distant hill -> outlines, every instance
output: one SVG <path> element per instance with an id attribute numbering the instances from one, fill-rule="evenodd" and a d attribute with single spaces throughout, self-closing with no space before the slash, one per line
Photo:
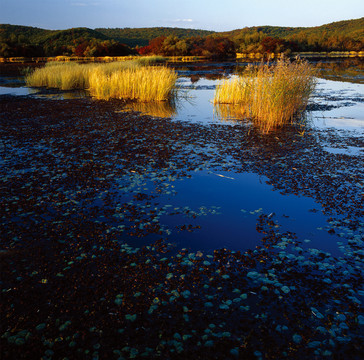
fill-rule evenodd
<path id="1" fill-rule="evenodd" d="M 32 43 L 39 43 L 43 41 L 47 36 L 56 31 L 42 29 L 34 27 L 16 25 L 4 24 L 0 24 L 0 40 L 5 41 L 21 37 L 22 41 L 26 40 Z"/>
<path id="2" fill-rule="evenodd" d="M 312 35 L 313 34 L 321 34 L 323 33 L 327 36 L 333 36 L 338 35 L 350 37 L 356 40 L 362 40 L 364 37 L 364 17 L 359 19 L 340 21 L 314 27 L 291 27 L 269 26 L 260 26 L 248 27 L 225 32 L 217 33 L 220 35 L 231 37 L 235 37 L 242 33 L 251 33 L 261 32 L 267 36 L 275 37 L 285 39 L 289 39 L 298 34 Z"/>
<path id="3" fill-rule="evenodd" d="M 91 29 L 87 28 L 73 28 L 71 29 L 55 31 L 48 35 L 47 40 L 55 41 L 59 40 L 70 41 L 74 39 L 78 39 L 80 38 L 87 39 L 106 40 L 110 40 L 110 38 L 101 33 Z"/>
<path id="4" fill-rule="evenodd" d="M 100 28 L 94 29 L 97 31 L 115 40 L 123 43 L 131 47 L 148 45 L 149 41 L 160 36 L 166 36 L 173 35 L 179 38 L 183 39 L 195 36 L 199 36 L 203 37 L 216 33 L 213 31 L 201 30 L 180 28 L 160 27 L 153 27 L 149 28 Z"/>
<path id="5" fill-rule="evenodd" d="M 75 28 L 64 30 L 49 30 L 33 27 L 17 25 L 4 24 L 0 24 L 0 43 L 11 42 L 10 47 L 14 47 L 14 44 L 26 44 L 33 47 L 41 46 L 47 48 L 51 45 L 55 52 L 59 52 L 57 49 L 77 43 L 81 41 L 111 41 L 124 44 L 131 47 L 148 45 L 149 41 L 160 36 L 166 36 L 173 35 L 182 39 L 197 36 L 203 37 L 215 33 L 212 31 L 191 29 L 179 28 L 157 27 L 149 28 L 99 28 L 94 30 L 87 28 Z"/>
<path id="6" fill-rule="evenodd" d="M 238 52 L 263 52 L 267 51 L 267 47 L 273 49 L 274 52 L 286 51 L 289 49 L 293 51 L 341 51 L 350 50 L 359 51 L 364 49 L 364 17 L 357 19 L 341 21 L 314 27 L 290 27 L 268 26 L 260 26 L 248 27 L 231 31 L 217 33 L 213 36 L 225 36 L 234 42 Z M 267 41 L 267 37 L 275 39 Z"/>
<path id="7" fill-rule="evenodd" d="M 73 28 L 65 30 L 48 30 L 37 28 L 24 26 L 4 24 L 0 24 L 0 56 L 8 57 L 23 56 L 46 56 L 69 55 L 84 56 L 127 55 L 136 53 L 132 49 L 95 30 L 87 28 Z"/>
<path id="8" fill-rule="evenodd" d="M 230 31 L 222 32 L 218 33 L 218 35 L 222 35 L 231 38 L 237 37 L 241 34 L 252 34 L 261 32 L 267 36 L 275 37 L 280 38 L 284 38 L 294 34 L 296 34 L 307 28 L 301 27 L 290 27 L 270 26 L 256 26 L 252 27 L 247 27 Z"/>
<path id="9" fill-rule="evenodd" d="M 354 40 L 362 41 L 364 38 L 364 17 L 352 20 L 340 21 L 331 23 L 316 27 L 305 28 L 303 31 L 306 35 L 311 35 L 319 32 L 327 36 L 343 36 L 352 38 Z"/>
<path id="10" fill-rule="evenodd" d="M 206 44 L 197 37 L 205 39 L 214 38 L 217 45 L 218 39 L 224 37 L 230 41 L 237 52 L 260 52 L 319 51 L 359 51 L 364 49 L 364 18 L 335 22 L 315 27 L 296 27 L 262 26 L 248 27 L 225 32 L 220 32 L 192 29 L 163 27 L 141 28 L 99 28 L 95 29 L 83 28 L 75 28 L 64 30 L 50 30 L 18 25 L 0 24 L 0 56 L 6 57 L 17 56 L 49 56 L 62 55 L 95 56 L 136 53 L 131 48 L 147 46 L 151 40 L 164 36 L 173 35 L 174 39 L 181 39 L 177 47 L 183 55 L 192 54 L 193 49 L 200 48 L 202 54 Z"/>
<path id="11" fill-rule="evenodd" d="M 21 41 L 26 41 L 34 45 L 39 45 L 43 44 L 48 41 L 52 41 L 63 40 L 67 41 L 82 38 L 87 39 L 110 40 L 110 38 L 101 33 L 91 29 L 85 28 L 75 28 L 64 30 L 49 30 L 33 27 L 14 25 L 4 24 L 0 24 L 0 40 L 10 39 L 16 37 L 18 40 L 19 36 Z"/>

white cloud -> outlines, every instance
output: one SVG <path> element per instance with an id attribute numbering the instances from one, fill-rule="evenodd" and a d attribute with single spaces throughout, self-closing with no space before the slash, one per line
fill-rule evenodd
<path id="1" fill-rule="evenodd" d="M 193 22 L 193 20 L 191 19 L 175 19 L 177 20 L 173 20 L 173 22 Z"/>

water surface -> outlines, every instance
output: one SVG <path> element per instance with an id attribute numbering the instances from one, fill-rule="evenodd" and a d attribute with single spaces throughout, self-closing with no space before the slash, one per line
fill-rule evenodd
<path id="1" fill-rule="evenodd" d="M 306 116 L 306 125 L 289 131 L 285 136 L 278 130 L 275 135 L 281 156 L 275 161 L 276 145 L 267 147 L 254 141 L 247 146 L 235 139 L 225 145 L 232 150 L 241 148 L 253 154 L 251 164 L 244 159 L 239 160 L 239 156 L 221 155 L 225 139 L 204 140 L 202 144 L 192 145 L 186 156 L 195 157 L 197 165 L 193 171 L 185 169 L 190 176 L 171 181 L 164 181 L 166 188 L 174 189 L 159 196 L 157 203 L 159 208 L 170 207 L 180 209 L 191 208 L 201 215 L 189 220 L 184 211 L 176 217 L 165 211 L 158 220 L 168 235 L 168 240 L 182 247 L 212 251 L 216 248 L 224 247 L 236 250 L 244 250 L 259 245 L 262 234 L 256 230 L 258 218 L 263 214 L 271 216 L 282 228 L 293 232 L 307 245 L 338 254 L 337 241 L 341 239 L 324 229 L 332 219 L 321 202 L 314 188 L 309 191 L 300 188 L 305 182 L 300 182 L 295 190 L 287 185 L 295 175 L 286 175 L 288 170 L 293 169 L 291 149 L 287 149 L 286 159 L 284 145 L 291 142 L 301 144 L 301 137 L 310 136 L 316 139 L 309 148 L 297 151 L 297 168 L 305 151 L 319 151 L 331 157 L 321 157 L 323 167 L 327 161 L 333 162 L 337 156 L 363 157 L 364 105 L 364 83 L 349 82 L 344 75 L 337 81 L 320 78 Z M 233 108 L 215 108 L 212 102 L 215 89 L 222 79 L 233 75 L 245 64 L 221 63 L 177 66 L 179 77 L 177 84 L 181 95 L 175 103 L 141 104 L 131 104 L 114 111 L 132 110 L 155 117 L 168 117 L 173 121 L 205 127 L 218 126 L 237 127 L 239 132 L 245 133 L 247 140 L 254 126 L 246 119 L 241 118 Z M 2 77 L 0 95 L 26 95 L 54 100 L 84 98 L 88 93 L 80 91 L 61 92 L 56 90 L 26 88 L 21 78 Z M 131 242 L 142 245 L 157 237 L 153 235 Z M 265 168 L 256 167 L 260 152 L 264 152 Z M 190 220 L 193 231 L 182 231 L 178 228 Z M 142 189 L 147 193 L 153 193 L 153 186 Z M 127 185 L 135 186 L 130 178 L 125 178 Z M 150 176 L 146 173 L 142 179 L 150 183 Z M 188 139 L 180 145 L 186 150 Z M 349 174 L 351 169 L 342 169 Z"/>

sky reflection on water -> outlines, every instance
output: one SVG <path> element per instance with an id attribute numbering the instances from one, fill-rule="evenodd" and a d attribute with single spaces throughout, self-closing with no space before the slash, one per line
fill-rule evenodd
<path id="1" fill-rule="evenodd" d="M 174 195 L 160 195 L 159 202 L 173 206 L 197 208 L 215 206 L 221 208 L 218 214 L 199 217 L 197 222 L 201 228 L 189 233 L 178 231 L 178 225 L 187 220 L 177 216 L 162 216 L 160 220 L 173 233 L 171 240 L 180 247 L 190 247 L 195 250 L 200 249 L 211 251 L 216 248 L 225 247 L 234 250 L 253 248 L 263 236 L 256 231 L 257 218 L 261 214 L 271 214 L 284 229 L 297 233 L 300 239 L 310 239 L 308 246 L 328 250 L 334 254 L 338 254 L 336 243 L 337 238 L 322 230 L 327 221 L 327 216 L 323 215 L 323 207 L 312 198 L 300 195 L 288 194 L 283 195 L 278 191 L 273 191 L 272 186 L 266 184 L 267 178 L 257 174 L 246 172 L 241 173 L 229 172 L 214 173 L 208 170 L 193 172 L 192 177 L 174 183 L 175 189 Z M 184 76 L 179 78 L 178 83 L 182 95 L 175 103 L 142 104 L 138 103 L 127 105 L 125 110 L 132 110 L 156 117 L 170 117 L 175 121 L 206 125 L 216 124 L 239 125 L 245 124 L 249 128 L 251 123 L 239 117 L 239 112 L 232 107 L 216 108 L 212 103 L 215 87 L 221 81 L 213 76 L 214 72 L 202 70 L 203 66 L 199 65 L 196 69 L 198 77 L 191 66 L 187 71 L 181 72 Z M 325 106 L 321 109 L 311 111 L 308 117 L 310 126 L 318 131 L 335 130 L 342 137 L 362 136 L 364 125 L 363 110 L 364 84 L 358 84 L 320 79 L 312 102 Z M 23 86 L 13 87 L 0 86 L 0 94 L 25 95 L 50 98 L 54 100 L 84 97 L 86 92 L 75 91 L 71 92 L 60 92 L 53 90 L 43 90 L 29 89 Z M 351 155 L 360 155 L 364 148 L 351 145 L 337 148 L 332 144 L 321 141 L 322 149 L 330 154 Z"/>
<path id="2" fill-rule="evenodd" d="M 261 214 L 266 214 L 279 223 L 283 229 L 289 229 L 296 232 L 300 235 L 301 240 L 307 239 L 312 240 L 303 246 L 311 246 L 323 249 L 330 249 L 338 255 L 333 237 L 326 232 L 318 229 L 325 224 L 326 217 L 321 213 L 321 206 L 312 199 L 307 197 L 291 194 L 282 196 L 278 191 L 273 191 L 272 186 L 266 184 L 267 178 L 253 173 L 241 173 L 200 171 L 193 174 L 192 178 L 176 182 L 175 186 L 176 194 L 172 197 L 165 198 L 165 202 L 174 206 L 188 206 L 194 209 L 204 207 L 208 209 L 215 206 L 220 207 L 215 215 L 200 216 L 197 221 L 201 228 L 197 231 L 192 232 L 186 236 L 185 232 L 179 232 L 173 231 L 173 241 L 180 247 L 190 247 L 194 250 L 203 249 L 210 252 L 214 249 L 223 247 L 233 250 L 251 249 L 257 245 L 262 237 L 256 230 L 256 219 Z M 170 228 L 175 228 L 182 219 L 167 217 L 160 219 Z"/>

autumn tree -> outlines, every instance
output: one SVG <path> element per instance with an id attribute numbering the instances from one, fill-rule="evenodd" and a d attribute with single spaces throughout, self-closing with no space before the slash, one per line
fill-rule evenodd
<path id="1" fill-rule="evenodd" d="M 279 53 L 284 51 L 284 40 L 276 38 L 270 37 L 266 37 L 260 42 L 262 53 Z"/>

